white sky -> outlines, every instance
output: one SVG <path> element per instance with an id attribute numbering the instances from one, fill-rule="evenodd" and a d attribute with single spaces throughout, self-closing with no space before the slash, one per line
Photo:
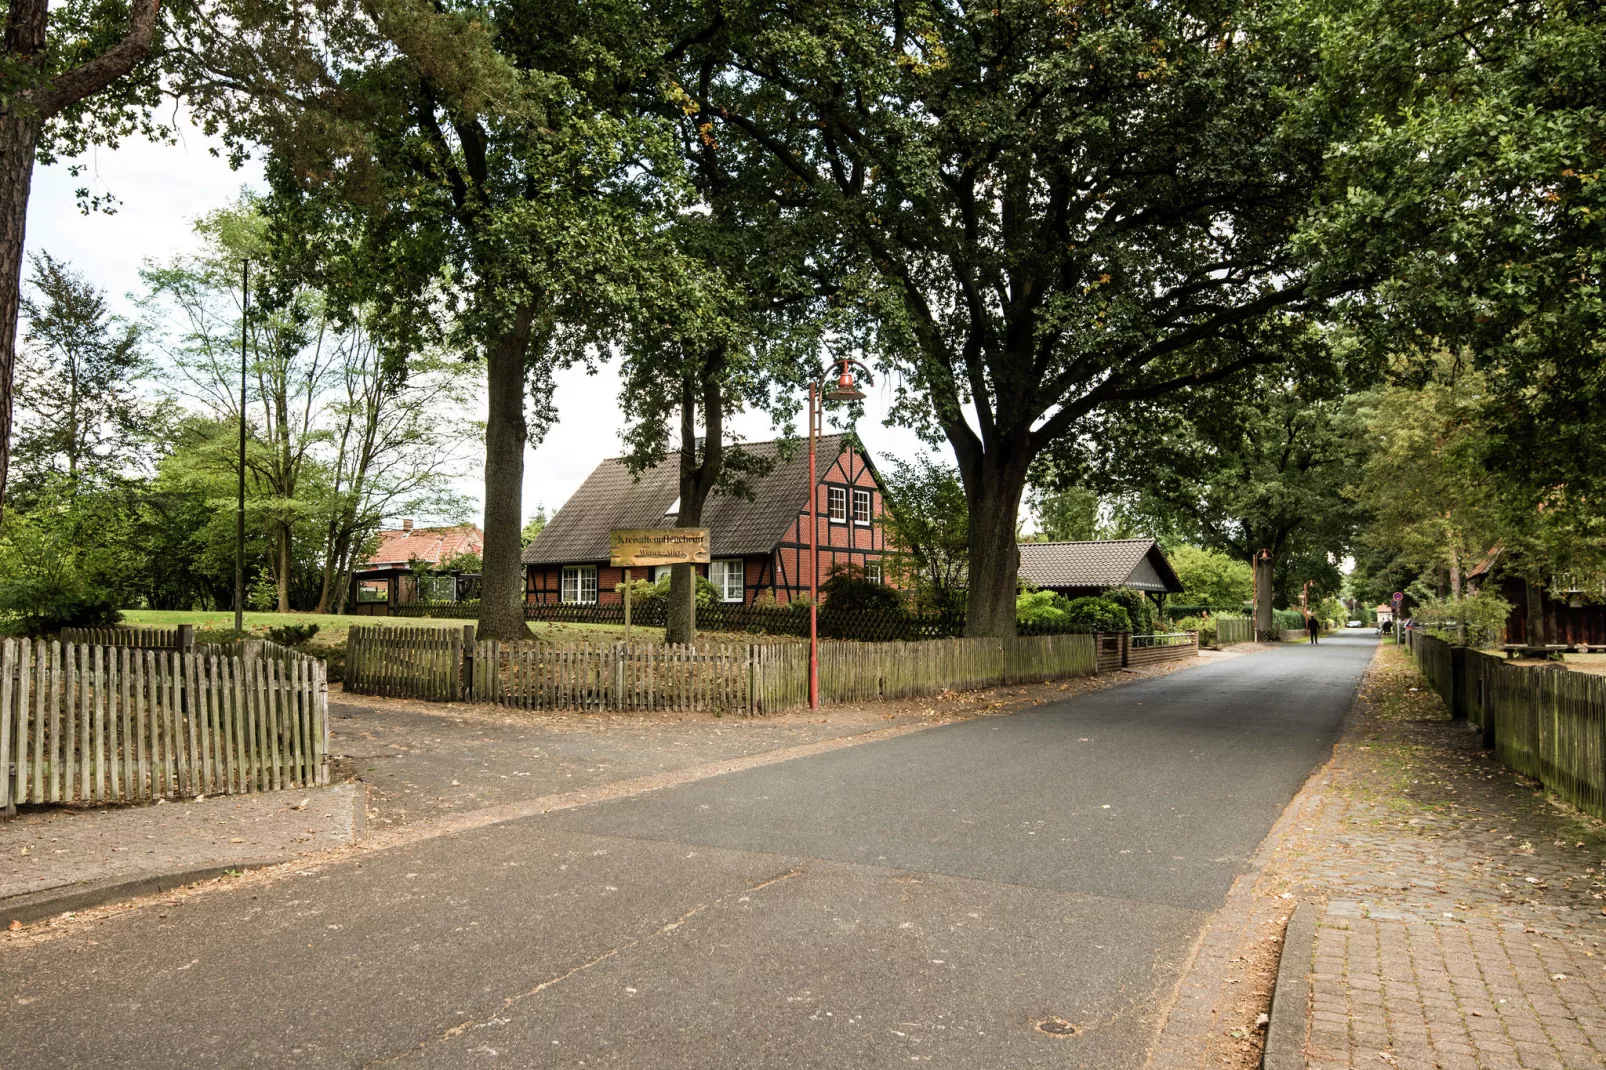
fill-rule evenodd
<path id="1" fill-rule="evenodd" d="M 262 185 L 262 171 L 254 161 L 238 172 L 208 151 L 214 143 L 191 127 L 177 146 L 159 145 L 133 140 L 114 150 L 97 150 L 80 160 L 89 170 L 77 179 L 68 174 L 66 165 L 35 168 L 26 237 L 29 252 L 42 249 L 66 261 L 113 297 L 116 309 L 128 315 L 133 311 L 127 296 L 140 290 L 139 267 L 148 259 L 163 260 L 196 247 L 191 221 L 236 199 L 242 187 Z M 557 377 L 556 403 L 559 419 L 544 442 L 527 454 L 523 500 L 526 517 L 542 504 L 550 513 L 563 503 L 601 459 L 619 454 L 623 422 L 617 398 L 620 383 L 611 365 L 593 376 L 578 368 Z M 867 390 L 866 415 L 857 428 L 879 463 L 916 456 L 927 448 L 909 431 L 882 425 L 891 400 L 890 390 L 880 386 Z M 115 215 L 81 215 L 73 192 L 85 184 L 96 193 L 110 193 L 121 202 Z M 748 441 L 772 438 L 775 432 L 763 414 L 746 414 L 733 421 L 734 431 Z M 482 492 L 475 463 L 458 482 L 459 490 L 479 503 Z"/>

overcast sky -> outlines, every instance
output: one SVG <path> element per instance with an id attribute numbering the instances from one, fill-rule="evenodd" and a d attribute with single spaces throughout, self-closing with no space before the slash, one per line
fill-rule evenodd
<path id="1" fill-rule="evenodd" d="M 253 162 L 237 172 L 208 151 L 215 144 L 191 127 L 178 144 L 170 146 L 131 141 L 116 150 L 97 150 L 77 162 L 87 166 L 86 174 L 74 179 L 63 165 L 35 169 L 26 243 L 30 251 L 43 249 L 70 263 L 96 285 L 112 294 L 120 312 L 132 312 L 127 296 L 140 290 L 139 268 L 146 259 L 162 260 L 196 247 L 191 221 L 236 199 L 242 188 L 260 186 L 262 169 Z M 601 459 L 621 453 L 617 374 L 609 366 L 593 377 L 578 369 L 559 376 L 556 399 L 559 421 L 542 443 L 527 454 L 523 501 L 527 517 L 541 504 L 550 512 L 563 503 Z M 857 428 L 879 462 L 916 455 L 926 449 L 912 433 L 881 424 L 890 401 L 890 392 L 880 385 L 870 389 L 866 415 Z M 120 203 L 115 214 L 80 214 L 73 191 L 86 184 L 97 194 L 112 194 Z M 750 442 L 772 437 L 775 433 L 766 416 L 747 414 L 733 422 L 736 433 Z M 459 488 L 477 502 L 481 499 L 477 465 L 460 480 Z"/>

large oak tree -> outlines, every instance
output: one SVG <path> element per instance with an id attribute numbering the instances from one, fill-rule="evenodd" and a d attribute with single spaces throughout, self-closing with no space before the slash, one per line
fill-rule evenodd
<path id="1" fill-rule="evenodd" d="M 407 0 L 234 0 L 227 23 L 190 26 L 183 89 L 238 146 L 266 145 L 269 176 L 286 221 L 304 213 L 303 231 L 323 242 L 308 254 L 323 266 L 326 292 L 349 291 L 382 313 L 368 325 L 385 344 L 414 348 L 438 339 L 484 362 L 486 373 L 483 578 L 480 629 L 485 637 L 524 637 L 521 538 L 524 454 L 532 428 L 552 419 L 551 372 L 565 360 L 584 359 L 595 311 L 613 302 L 611 274 L 637 252 L 636 229 L 659 215 L 653 199 L 674 184 L 656 180 L 651 140 L 656 124 L 620 92 L 637 77 L 651 28 L 633 4 L 532 3 L 522 0 L 486 5 L 423 4 Z"/>
<path id="2" fill-rule="evenodd" d="M 1276 310 L 1307 306 L 1346 282 L 1318 280 L 1292 243 L 1320 180 L 1328 137 L 1321 111 L 1301 105 L 1316 66 L 1304 32 L 1278 5 L 1131 0 L 1093 3 L 806 0 L 780 9 L 761 3 L 710 3 L 704 13 L 705 35 L 685 50 L 689 69 L 717 54 L 720 73 L 694 90 L 719 139 L 746 139 L 769 150 L 789 172 L 776 197 L 803 198 L 836 221 L 854 258 L 844 266 L 877 326 L 876 347 L 907 389 L 902 418 L 946 438 L 957 460 L 970 508 L 968 631 L 976 635 L 1014 634 L 1017 515 L 1030 467 L 1042 451 L 1103 409 L 1222 379 L 1255 362 L 1262 351 L 1246 344 L 1258 321 Z"/>

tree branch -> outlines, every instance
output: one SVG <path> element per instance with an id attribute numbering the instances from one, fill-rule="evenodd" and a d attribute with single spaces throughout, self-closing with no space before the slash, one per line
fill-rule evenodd
<path id="1" fill-rule="evenodd" d="M 118 43 L 100 56 L 54 77 L 47 88 L 36 97 L 34 101 L 41 119 L 49 119 L 66 107 L 97 93 L 127 74 L 149 54 L 161 0 L 131 0 L 129 29 Z"/>

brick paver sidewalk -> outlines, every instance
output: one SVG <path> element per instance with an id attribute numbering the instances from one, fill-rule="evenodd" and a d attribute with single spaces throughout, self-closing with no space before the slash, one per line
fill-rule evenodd
<path id="1" fill-rule="evenodd" d="M 1495 762 L 1465 725 L 1455 724 L 1398 647 L 1381 649 L 1330 765 L 1296 801 L 1295 825 L 1279 844 L 1261 887 L 1324 903 L 1315 945 L 1308 1059 L 1312 1068 L 1395 1067 L 1423 1070 L 1542 1068 L 1573 1070 L 1606 1066 L 1606 917 L 1602 917 L 1606 847 L 1600 823 L 1551 801 L 1538 785 Z"/>
<path id="2" fill-rule="evenodd" d="M 1317 1070 L 1406 1068 L 1410 1070 L 1587 1070 L 1606 1063 L 1606 831 L 1601 823 L 1553 801 L 1535 783 L 1498 764 L 1464 725 L 1454 723 L 1401 649 L 1385 644 L 1375 659 L 1331 759 L 1296 796 L 1201 937 L 1150 1056 L 1149 1070 L 1251 1070 L 1258 1065 L 1283 930 L 1297 901 L 1313 902 L 1321 909 L 1313 957 L 1307 1065 Z"/>

